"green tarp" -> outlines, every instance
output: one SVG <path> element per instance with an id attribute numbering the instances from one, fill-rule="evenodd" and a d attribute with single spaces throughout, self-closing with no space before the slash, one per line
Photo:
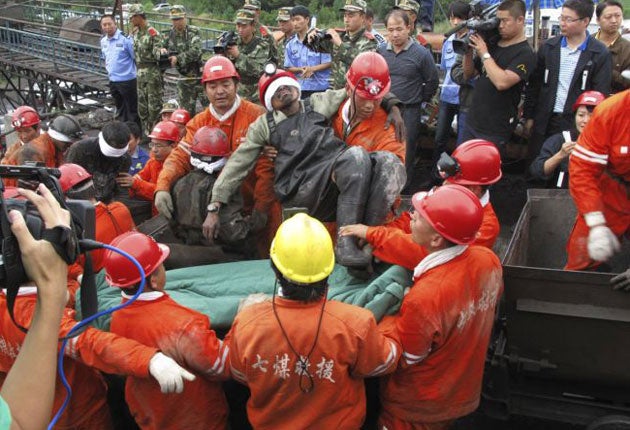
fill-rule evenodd
<path id="1" fill-rule="evenodd" d="M 272 295 L 274 286 L 274 274 L 270 266 L 269 260 L 257 260 L 193 267 L 168 271 L 166 290 L 171 297 L 182 305 L 195 309 L 209 316 L 213 328 L 217 330 L 228 330 L 232 323 L 240 300 L 253 293 L 264 293 Z M 385 315 L 396 313 L 400 306 L 405 288 L 411 285 L 411 272 L 399 266 L 379 265 L 371 280 L 367 281 L 356 278 L 350 275 L 344 266 L 336 266 L 329 279 L 329 298 L 363 307 L 373 312 L 378 321 Z M 120 289 L 109 287 L 104 278 L 104 272 L 99 272 L 96 276 L 99 310 L 104 310 L 121 303 Z M 109 330 L 110 315 L 97 319 L 94 324 L 98 329 Z M 77 305 L 77 318 L 81 319 L 79 305 Z M 81 302 L 78 296 L 77 304 Z"/>

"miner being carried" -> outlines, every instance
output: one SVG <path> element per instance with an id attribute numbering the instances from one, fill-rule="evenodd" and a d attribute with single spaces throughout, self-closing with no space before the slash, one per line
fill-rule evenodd
<path id="1" fill-rule="evenodd" d="M 214 235 L 218 236 L 220 223 L 218 212 L 229 200 L 253 166 L 264 146 L 271 144 L 277 148 L 277 155 L 274 162 L 274 192 L 284 208 L 301 207 L 312 216 L 324 221 L 336 221 L 338 227 L 360 221 L 368 225 L 378 225 L 383 223 L 400 189 L 398 176 L 405 174 L 401 162 L 399 172 L 394 169 L 384 171 L 373 167 L 373 162 L 365 148 L 361 146 L 349 146 L 335 135 L 328 121 L 347 97 L 346 90 L 317 93 L 300 102 L 300 87 L 294 75 L 286 71 L 268 67 L 259 82 L 260 99 L 268 110 L 268 114 L 260 116 L 249 128 L 246 139 L 231 156 L 213 188 L 212 199 L 209 209 Z M 335 249 L 339 264 L 351 267 L 366 267 L 371 261 L 371 252 L 359 248 L 354 237 L 339 237 Z M 349 91 L 367 95 L 380 100 L 388 93 L 390 81 L 365 76 L 355 82 L 350 82 Z"/>

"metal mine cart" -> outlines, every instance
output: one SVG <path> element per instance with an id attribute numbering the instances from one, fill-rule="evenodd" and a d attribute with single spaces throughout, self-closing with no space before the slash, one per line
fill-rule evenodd
<path id="1" fill-rule="evenodd" d="M 499 308 L 485 374 L 482 409 L 485 414 L 499 418 L 506 418 L 511 415 L 521 415 L 587 426 L 588 430 L 613 430 L 630 429 L 630 293 L 613 291 L 609 284 L 612 273 L 562 271 L 566 258 L 565 245 L 575 219 L 576 209 L 567 190 L 529 190 L 527 200 L 503 259 L 505 292 Z M 611 264 L 612 272 L 618 273 L 630 267 L 630 248 L 626 240 L 625 247 Z"/>

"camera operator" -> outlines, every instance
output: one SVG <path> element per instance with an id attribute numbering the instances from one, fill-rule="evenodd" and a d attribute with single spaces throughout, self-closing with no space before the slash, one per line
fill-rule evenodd
<path id="1" fill-rule="evenodd" d="M 343 14 L 345 31 L 340 33 L 333 29 L 329 29 L 325 31 L 327 36 L 321 44 L 323 51 L 332 54 L 332 65 L 331 69 L 333 89 L 340 89 L 346 87 L 346 74 L 352 62 L 358 54 L 370 51 L 376 51 L 378 44 L 376 40 L 372 34 L 366 30 L 366 17 L 367 3 L 363 0 L 346 0 L 344 5 L 340 10 Z M 317 32 L 309 32 L 307 36 L 310 43 Z"/>
<path id="2" fill-rule="evenodd" d="M 508 141 L 518 121 L 517 109 L 521 96 L 522 89 L 535 64 L 535 56 L 526 39 L 524 32 L 525 4 L 520 0 L 504 0 L 498 7 L 496 15 L 499 21 L 499 29 L 500 38 L 496 46 L 489 46 L 479 34 L 470 34 L 470 47 L 464 56 L 462 66 L 466 80 L 479 75 L 473 94 L 472 108 L 467 118 L 462 140 L 466 141 L 472 139 L 479 138 L 491 141 L 503 152 L 504 146 Z M 476 56 L 472 56 L 474 49 Z"/>
<path id="3" fill-rule="evenodd" d="M 66 336 L 75 324 L 74 311 L 64 308 L 68 297 L 66 282 L 67 265 L 49 241 L 34 240 L 24 219 L 19 212 L 11 211 L 9 215 L 12 231 L 18 241 L 27 281 L 21 283 L 13 308 L 16 323 L 30 328 L 26 335 L 17 327 L 9 316 L 9 299 L 0 293 L 0 337 L 2 344 L 0 351 L 0 372 L 8 373 L 0 393 L 5 401 L 0 401 L 0 428 L 7 428 L 5 419 L 14 420 L 10 428 L 44 428 L 53 410 L 58 410 L 64 400 L 60 382 L 55 388 L 55 369 L 59 337 Z M 111 420 L 106 401 L 106 386 L 99 371 L 144 377 L 152 376 L 165 393 L 182 391 L 184 380 L 192 381 L 196 377 L 156 349 L 116 335 L 99 331 L 91 327 L 71 341 L 63 353 L 70 359 L 63 365 L 74 395 L 59 424 L 60 428 L 111 428 Z M 47 229 L 70 227 L 70 213 L 61 207 L 51 191 L 41 184 L 38 188 L 39 195 L 32 191 L 19 189 L 19 193 L 35 205 Z M 64 249 L 64 243 L 56 243 Z"/>
<path id="4" fill-rule="evenodd" d="M 61 319 L 67 298 L 66 278 L 67 266 L 54 249 L 51 243 L 44 240 L 36 241 L 31 235 L 21 214 L 12 210 L 9 214 L 12 232 L 18 240 L 25 270 L 37 286 L 38 301 L 30 328 L 22 344 L 17 357 L 5 379 L 0 392 L 0 427 L 8 422 L 15 428 L 43 428 L 49 419 L 53 403 L 56 371 L 57 340 Z M 60 225 L 69 227 L 70 213 L 62 208 L 45 186 L 40 186 L 41 196 L 27 190 L 20 192 L 34 203 L 48 228 Z"/>

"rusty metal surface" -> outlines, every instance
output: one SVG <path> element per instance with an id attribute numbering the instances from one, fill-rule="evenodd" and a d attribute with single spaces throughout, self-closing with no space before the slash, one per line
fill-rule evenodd
<path id="1" fill-rule="evenodd" d="M 611 290 L 609 283 L 612 274 L 589 272 L 563 271 L 566 241 L 575 219 L 575 209 L 567 190 L 529 190 L 528 198 L 503 261 L 505 286 L 503 311 L 506 322 L 507 343 L 505 352 L 517 370 L 538 378 L 545 378 L 619 387 L 630 387 L 630 343 L 630 294 Z M 621 252 L 615 262 L 616 272 L 630 265 L 630 252 Z M 630 392 L 625 389 L 624 400 L 630 402 Z M 534 363 L 547 363 L 550 367 L 538 366 Z"/>

